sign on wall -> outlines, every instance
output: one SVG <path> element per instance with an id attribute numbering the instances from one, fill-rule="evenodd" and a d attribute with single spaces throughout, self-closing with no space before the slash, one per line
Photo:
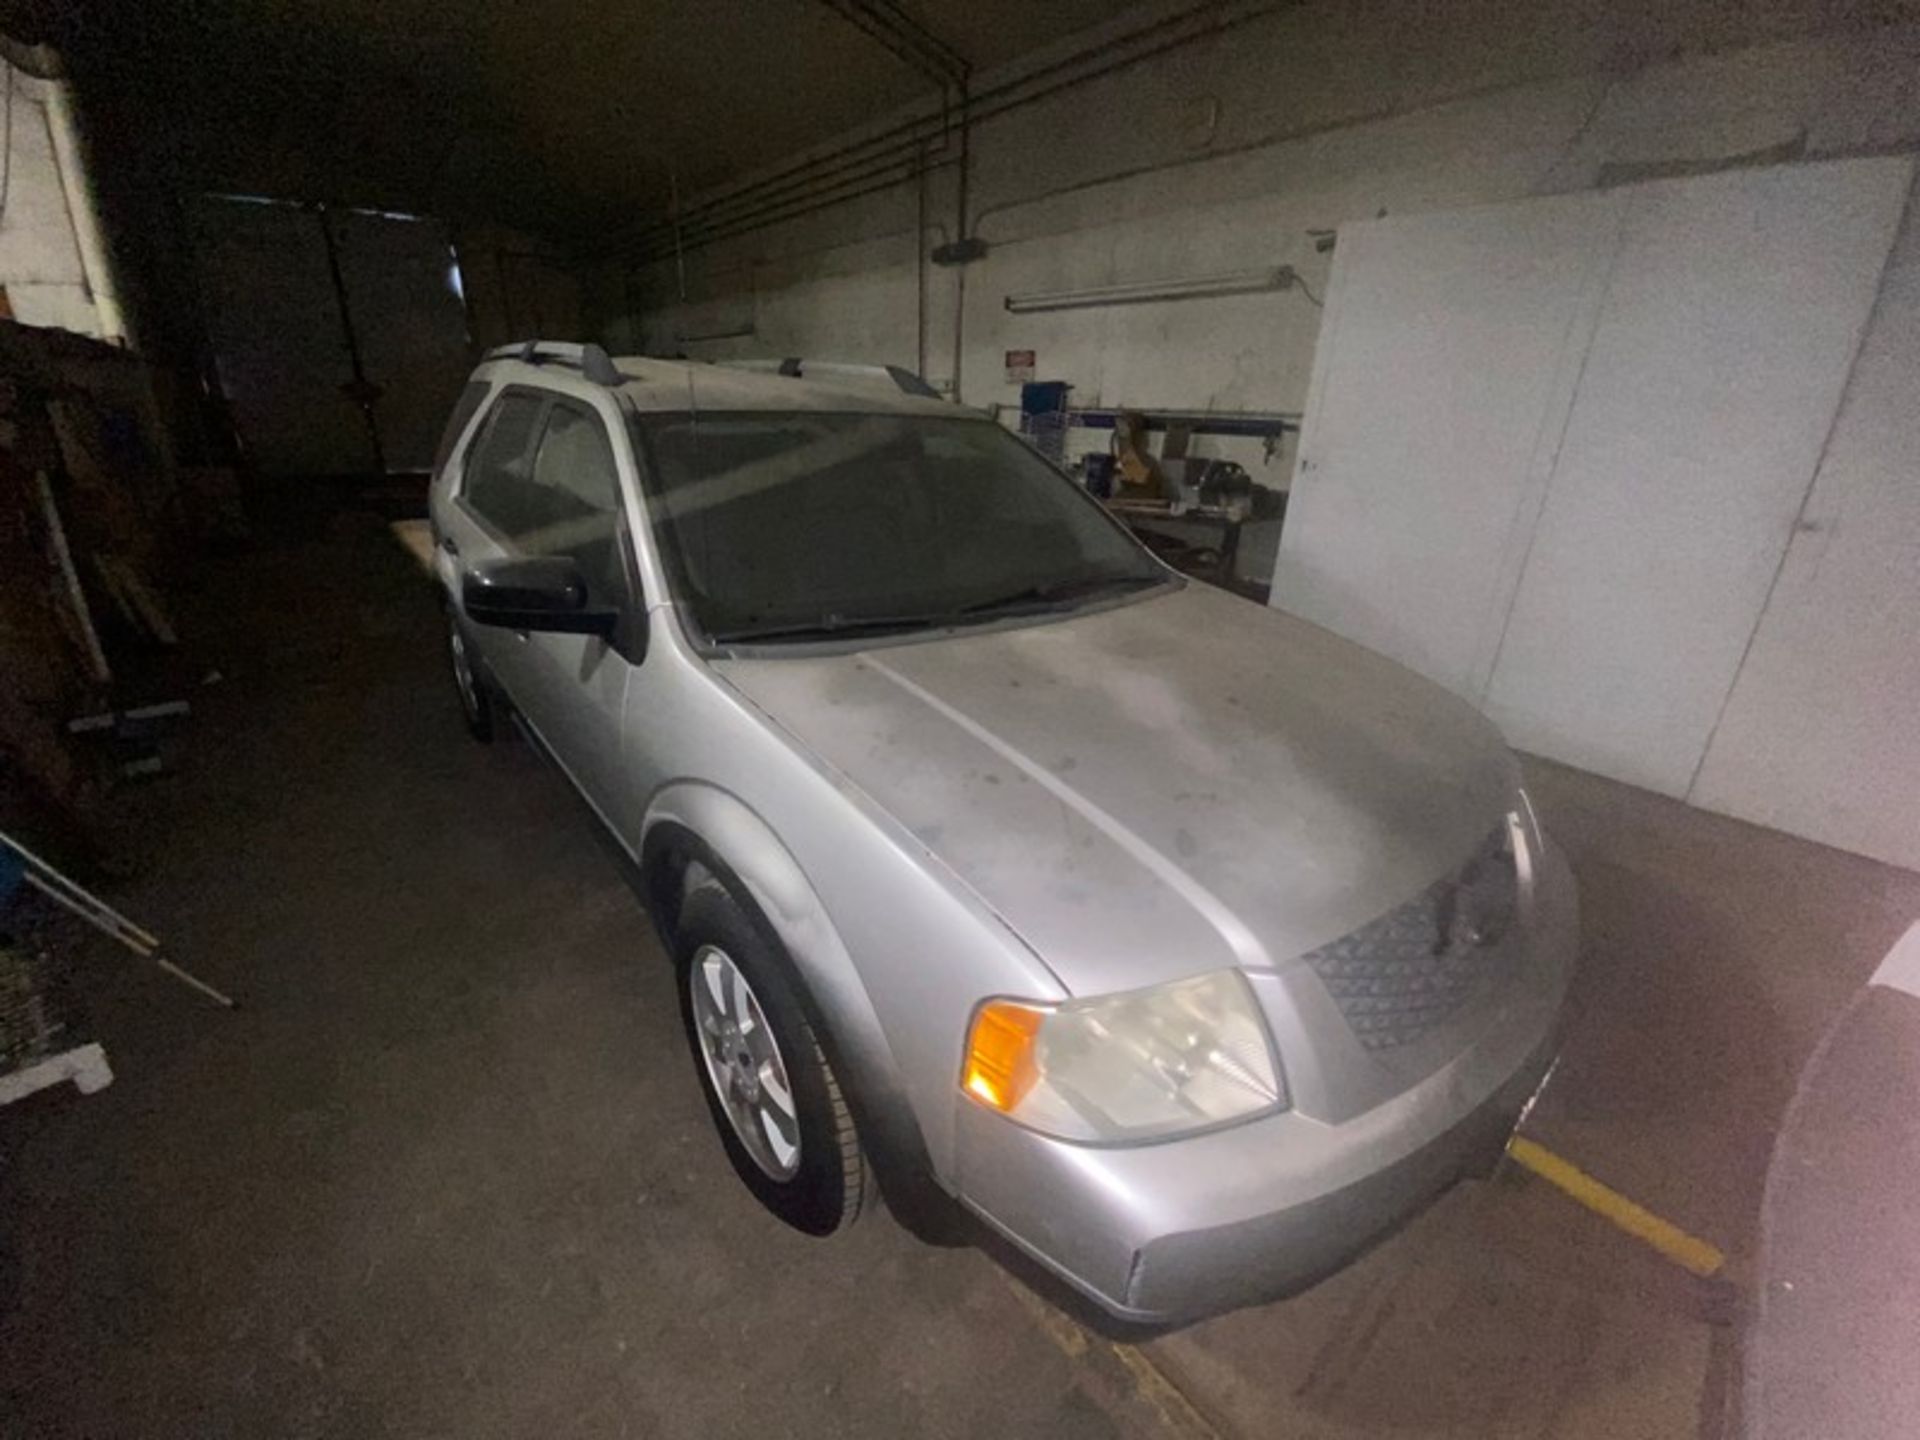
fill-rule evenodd
<path id="1" fill-rule="evenodd" d="M 1004 357 L 1005 363 L 1005 379 L 1008 384 L 1031 382 L 1036 376 L 1036 351 L 1029 349 L 1007 350 Z"/>

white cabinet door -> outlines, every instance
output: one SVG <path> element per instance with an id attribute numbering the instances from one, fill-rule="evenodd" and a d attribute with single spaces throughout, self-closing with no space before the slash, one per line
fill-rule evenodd
<path id="1" fill-rule="evenodd" d="M 1516 745 L 1677 797 L 1686 794 L 1756 624 L 1826 440 L 1879 283 L 1911 177 L 1910 162 L 1893 158 L 1737 171 L 1633 187 L 1607 291 L 1488 691 L 1487 708 Z"/>
<path id="2" fill-rule="evenodd" d="M 1275 574 L 1272 602 L 1382 652 L 1476 700 L 1481 699 L 1591 327 L 1623 203 L 1617 193 L 1588 195 L 1362 223 L 1342 230 L 1311 382 L 1299 460 Z"/>
<path id="3" fill-rule="evenodd" d="M 332 215 L 339 265 L 360 348 L 364 371 L 382 390 L 374 409 L 388 471 L 416 471 L 429 469 L 442 425 L 471 369 L 467 318 L 461 296 L 453 283 L 453 255 L 446 227 L 437 221 L 346 211 Z"/>
<path id="4" fill-rule="evenodd" d="M 1695 803 L 1920 870 L 1920 239 L 1920 217 L 1909 214 L 1814 486 L 1744 664 L 1689 798 Z"/>
<path id="5" fill-rule="evenodd" d="M 269 475 L 345 474 L 372 470 L 374 457 L 363 415 L 342 389 L 354 378 L 318 215 L 301 207 L 203 196 L 189 202 L 199 283 L 221 388 L 252 468 Z"/>
<path id="6" fill-rule="evenodd" d="M 371 410 L 387 471 L 424 471 L 430 464 L 436 440 L 471 365 L 464 305 L 452 282 L 453 254 L 442 222 L 342 209 L 325 214 L 301 206 L 203 196 L 191 202 L 199 280 L 223 391 L 253 467 L 275 476 L 366 473 L 376 462 L 373 433 L 352 394 L 354 346 L 364 377 L 379 390 Z"/>

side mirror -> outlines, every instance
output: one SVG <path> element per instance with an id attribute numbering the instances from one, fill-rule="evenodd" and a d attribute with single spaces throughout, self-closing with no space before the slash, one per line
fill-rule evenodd
<path id="1" fill-rule="evenodd" d="M 590 606 L 588 586 L 578 564 L 567 556 L 492 559 L 473 566 L 462 579 L 462 604 L 468 618 L 477 623 L 516 630 L 571 633 L 610 636 L 618 625 L 618 610 Z"/>

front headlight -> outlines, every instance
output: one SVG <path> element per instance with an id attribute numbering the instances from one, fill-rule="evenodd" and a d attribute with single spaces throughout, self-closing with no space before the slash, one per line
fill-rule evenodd
<path id="1" fill-rule="evenodd" d="M 1033 1129 L 1070 1140 L 1110 1143 L 1154 1139 L 1212 1127 L 1285 1107 L 1286 1092 L 1264 1022 L 1245 979 L 1236 971 L 1223 971 L 1154 988 L 1101 998 L 1050 1004 L 995 999 L 977 1009 L 969 1033 L 962 1087 L 972 1099 Z"/>

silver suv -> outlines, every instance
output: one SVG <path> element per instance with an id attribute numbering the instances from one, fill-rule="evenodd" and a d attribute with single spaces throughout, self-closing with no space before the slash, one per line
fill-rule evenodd
<path id="1" fill-rule="evenodd" d="M 734 1169 L 770 1211 L 808 1233 L 837 1231 L 879 1193 L 916 1229 L 959 1205 L 1116 1316 L 1173 1322 L 1280 1294 L 1316 1279 L 1498 1149 L 1545 1069 L 1576 943 L 1576 896 L 1563 858 L 1542 834 L 1501 737 L 1472 707 L 1402 668 L 1308 623 L 1185 580 L 1162 566 L 1094 501 L 992 420 L 940 400 L 905 372 L 783 365 L 778 373 L 638 359 L 543 342 L 492 353 L 452 415 L 430 498 L 452 667 L 470 730 L 485 740 L 509 708 L 619 841 L 674 961 L 695 1070 Z"/>

